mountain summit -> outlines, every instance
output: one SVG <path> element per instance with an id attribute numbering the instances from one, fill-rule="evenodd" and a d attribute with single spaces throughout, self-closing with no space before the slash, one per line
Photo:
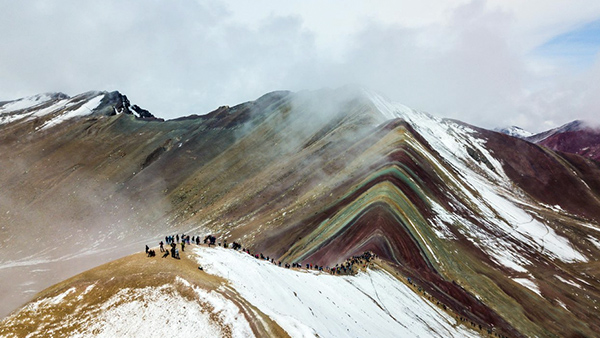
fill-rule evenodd
<path id="1" fill-rule="evenodd" d="M 498 128 L 494 129 L 495 131 L 511 136 L 523 139 L 534 135 L 534 133 L 525 130 L 517 126 L 510 126 L 512 127 Z"/>

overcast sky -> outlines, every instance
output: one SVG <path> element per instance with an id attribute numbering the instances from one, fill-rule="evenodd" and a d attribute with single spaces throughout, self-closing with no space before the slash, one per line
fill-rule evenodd
<path id="1" fill-rule="evenodd" d="M 451 117 L 483 127 L 518 125 L 531 131 L 540 131 L 580 118 L 597 122 L 600 112 L 600 0 L 530 0 L 449 1 L 443 0 L 400 1 L 317 0 L 129 1 L 54 1 L 0 0 L 0 101 L 46 92 L 60 91 L 73 95 L 90 90 L 118 90 L 157 116 L 169 118 L 192 114 L 204 114 L 221 105 L 232 105 L 254 99 L 272 90 L 309 90 L 355 84 L 380 92 L 394 101 L 444 117 Z"/>

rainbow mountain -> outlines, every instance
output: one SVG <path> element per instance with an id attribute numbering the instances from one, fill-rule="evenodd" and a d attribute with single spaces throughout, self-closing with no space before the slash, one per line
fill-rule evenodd
<path id="1" fill-rule="evenodd" d="M 425 331 L 424 336 L 465 336 L 463 329 L 476 336 L 543 337 L 595 336 L 600 328 L 598 305 L 600 298 L 600 164 L 575 154 L 560 153 L 521 139 L 410 109 L 364 89 L 343 88 L 305 92 L 271 92 L 252 102 L 220 107 L 211 113 L 164 121 L 135 105 L 119 92 L 89 92 L 73 97 L 56 92 L 0 104 L 0 220 L 4 255 L 0 259 L 0 275 L 4 334 L 32 319 L 24 302 L 71 290 L 66 278 L 136 252 L 149 242 L 154 247 L 166 234 L 211 234 L 282 262 L 334 266 L 370 250 L 379 257 L 379 267 L 366 273 L 386 272 L 404 286 L 409 279 L 428 300 L 449 310 L 452 331 Z M 279 322 L 281 335 L 328 334 L 315 328 L 295 332 Z M 238 301 L 252 302 L 242 294 L 244 279 L 237 281 Z M 258 336 L 276 331 L 251 327 L 243 329 Z M 228 279 L 217 258 L 212 261 L 221 278 Z M 268 319 L 276 321 L 277 316 L 262 308 Z M 210 260 L 211 255 L 203 251 L 198 256 Z M 57 283 L 62 283 L 35 296 L 38 292 Z M 384 301 L 372 299 L 382 310 Z M 411 322 L 394 321 L 410 328 Z M 402 317 L 387 310 L 390 318 Z"/>

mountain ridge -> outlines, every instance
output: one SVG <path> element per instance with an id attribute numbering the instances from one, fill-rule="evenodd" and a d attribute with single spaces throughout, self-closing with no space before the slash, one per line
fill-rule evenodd
<path id="1" fill-rule="evenodd" d="M 0 271 L 29 281 L 36 277 L 11 267 L 15 262 L 45 268 L 34 260 L 46 256 L 68 265 L 70 260 L 53 248 L 60 246 L 71 257 L 84 261 L 90 249 L 108 260 L 130 253 L 167 232 L 194 232 L 242 242 L 254 251 L 289 262 L 335 265 L 360 252 L 371 250 L 427 292 L 473 323 L 492 325 L 513 336 L 589 333 L 596 329 L 597 314 L 589 311 L 598 297 L 596 272 L 581 276 L 578 269 L 583 265 L 595 272 L 600 248 L 598 236 L 600 167 L 580 156 L 558 153 L 515 138 L 409 109 L 370 92 L 326 91 L 268 94 L 255 101 L 217 109 L 208 116 L 166 121 L 142 120 L 131 114 L 81 115 L 37 135 L 35 129 L 53 117 L 44 115 L 41 121 L 23 119 L 0 126 L 0 151 L 9 156 L 0 163 L 7 169 L 0 178 L 10 210 L 0 209 L 0 222 L 34 229 L 45 239 L 28 258 L 10 254 L 0 262 Z M 25 240 L 26 235 L 10 227 L 4 230 L 7 249 Z M 580 290 L 590 298 L 573 302 L 571 280 L 585 280 Z M 26 210 L 44 210 L 47 227 L 37 227 Z M 76 229 L 76 237 L 59 238 L 53 233 Z M 551 320 L 560 317 L 562 326 Z M 95 266 L 87 262 L 82 269 Z"/>

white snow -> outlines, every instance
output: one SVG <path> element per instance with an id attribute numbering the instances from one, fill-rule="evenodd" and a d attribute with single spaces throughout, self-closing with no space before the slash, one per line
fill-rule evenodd
<path id="1" fill-rule="evenodd" d="M 0 107 L 0 114 L 20 110 L 37 106 L 42 104 L 48 101 L 53 98 L 48 94 L 39 94 L 41 95 L 36 95 L 19 99 L 14 101 L 9 102 Z"/>
<path id="2" fill-rule="evenodd" d="M 69 100 L 71 99 L 64 99 L 55 103 L 48 107 L 36 110 L 31 114 L 29 119 L 32 119 L 38 117 L 42 117 L 49 114 L 53 113 L 61 109 L 64 109 L 68 107 L 73 105 L 74 103 Z"/>
<path id="3" fill-rule="evenodd" d="M 568 309 L 564 303 L 560 300 L 559 299 L 555 299 L 558 304 L 566 310 L 568 311 Z"/>
<path id="4" fill-rule="evenodd" d="M 432 203 L 436 215 L 432 221 L 439 227 L 437 233 L 445 233 L 439 224 L 458 221 L 469 229 L 462 233 L 481 249 L 485 251 L 499 263 L 518 271 L 526 271 L 522 266 L 528 263 L 513 246 L 507 237 L 512 237 L 531 249 L 566 262 L 586 262 L 587 258 L 573 248 L 568 239 L 558 234 L 551 228 L 522 208 L 522 198 L 525 194 L 512 185 L 511 181 L 504 172 L 501 163 L 486 149 L 484 140 L 478 138 L 476 131 L 469 127 L 450 120 L 441 119 L 422 112 L 416 111 L 400 104 L 390 102 L 378 94 L 366 92 L 381 115 L 382 121 L 400 117 L 408 122 L 426 140 L 453 170 L 449 172 L 442 164 L 435 167 L 447 178 L 449 188 L 473 205 L 468 206 L 481 214 L 480 219 L 494 234 L 483 230 L 438 206 Z M 477 150 L 485 156 L 494 170 L 490 170 L 487 166 L 476 162 L 467 154 L 467 147 Z M 440 162 L 426 150 L 414 141 L 411 145 L 435 164 Z"/>
<path id="5" fill-rule="evenodd" d="M 594 246 L 600 250 L 600 240 L 599 240 L 595 238 L 590 235 L 588 235 L 587 238 Z"/>
<path id="6" fill-rule="evenodd" d="M 526 138 L 535 135 L 535 133 L 528 131 L 516 126 L 506 127 L 508 128 L 497 129 L 496 131 L 515 137 L 522 138 Z"/>
<path id="7" fill-rule="evenodd" d="M 568 280 L 565 279 L 558 275 L 555 275 L 556 278 L 562 282 L 578 288 L 582 288 L 583 287 L 579 284 L 575 282 Z"/>
<path id="8" fill-rule="evenodd" d="M 0 125 L 5 124 L 11 123 L 15 121 L 19 120 L 29 115 L 27 114 L 4 114 L 0 115 Z"/>
<path id="9" fill-rule="evenodd" d="M 538 287 L 534 282 L 527 278 L 512 278 L 514 281 L 522 285 L 535 293 L 541 297 L 542 297 L 541 293 Z"/>
<path id="10" fill-rule="evenodd" d="M 99 105 L 105 94 L 100 94 L 86 102 L 76 109 L 74 110 L 69 110 L 62 114 L 51 119 L 43 124 L 38 130 L 44 130 L 50 128 L 59 124 L 65 121 L 76 117 L 90 115 Z"/>
<path id="11" fill-rule="evenodd" d="M 179 337 L 217 337 L 223 335 L 221 327 L 210 318 L 210 313 L 207 313 L 199 303 L 191 302 L 172 290 L 168 285 L 159 288 L 125 289 L 120 291 L 103 304 L 92 320 L 82 330 L 71 335 L 71 337 L 105 337 L 109 338 L 116 337 L 149 337 L 172 333 Z"/>
<path id="12" fill-rule="evenodd" d="M 90 292 L 96 286 L 95 282 L 94 284 L 89 285 L 82 293 L 77 296 L 77 300 L 82 300 L 86 294 Z"/>
<path id="13" fill-rule="evenodd" d="M 448 227 L 456 222 L 460 222 L 460 219 L 454 215 L 446 212 L 443 207 L 433 200 L 429 199 L 430 204 L 433 210 L 436 215 L 433 219 L 432 229 L 439 238 L 444 239 L 456 239 L 456 236 L 452 233 Z"/>
<path id="14" fill-rule="evenodd" d="M 216 275 L 228 280 L 232 288 L 253 305 L 273 319 L 292 337 L 368 337 L 474 337 L 479 335 L 463 326 L 455 326 L 456 322 L 451 316 L 417 294 L 389 273 L 379 270 L 368 270 L 355 276 L 337 276 L 311 271 L 298 271 L 282 268 L 263 260 L 258 260 L 247 254 L 229 249 L 197 247 L 193 249 L 199 263 L 207 273 Z"/>
<path id="15" fill-rule="evenodd" d="M 194 286 L 184 279 L 178 277 L 177 282 L 184 285 L 189 288 L 193 289 L 194 291 L 202 301 L 208 303 L 211 309 L 213 314 L 217 314 L 222 323 L 232 328 L 232 337 L 241 337 L 239 338 L 254 336 L 249 324 L 237 305 L 220 294 L 216 292 L 212 291 L 209 292 L 203 289 Z"/>
<path id="16" fill-rule="evenodd" d="M 41 308 L 48 307 L 59 304 L 64 301 L 65 298 L 77 290 L 73 287 L 56 296 L 44 298 L 32 303 L 27 304 L 24 308 L 24 310 L 29 311 L 36 311 Z"/>
<path id="17" fill-rule="evenodd" d="M 105 302 L 90 307 L 86 295 L 95 288 L 96 283 L 83 288 L 72 287 L 57 296 L 44 298 L 25 306 L 22 311 L 31 312 L 30 316 L 42 316 L 48 320 L 29 333 L 26 337 L 56 337 L 61 330 L 71 331 L 70 337 L 145 337 L 175 335 L 183 338 L 228 336 L 236 338 L 253 337 L 254 335 L 247 320 L 236 304 L 215 291 L 207 291 L 195 286 L 181 278 L 177 278 L 176 283 L 193 291 L 198 297 L 197 299 L 181 296 L 176 285 L 166 284 L 158 287 L 126 288 L 120 290 Z M 51 324 L 52 319 L 57 320 L 53 311 L 66 305 L 76 305 L 77 307 L 72 314 L 65 314 L 59 325 Z M 18 313 L 6 318 L 10 321 L 19 319 Z"/>

